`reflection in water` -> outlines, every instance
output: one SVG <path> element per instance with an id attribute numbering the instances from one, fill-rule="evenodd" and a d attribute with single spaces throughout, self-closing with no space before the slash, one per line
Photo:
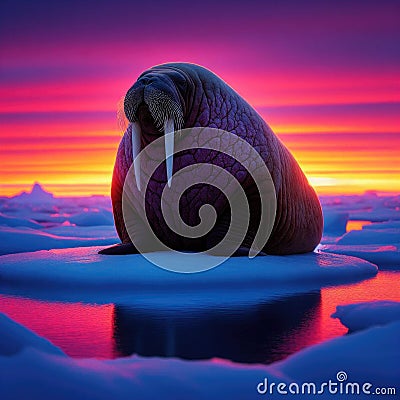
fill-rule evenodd
<path id="1" fill-rule="evenodd" d="M 305 294 L 295 295 L 264 304 L 232 309 L 217 309 L 166 311 L 162 312 L 148 311 L 127 306 L 116 305 L 114 311 L 114 336 L 117 353 L 126 356 L 134 353 L 144 356 L 156 356 L 177 357 L 187 359 L 206 359 L 217 357 L 243 363 L 269 363 L 282 358 L 296 350 L 314 342 L 314 337 L 318 332 L 316 318 L 320 304 L 320 291 Z"/>
<path id="2" fill-rule="evenodd" d="M 362 230 L 363 227 L 367 225 L 369 225 L 373 222 L 366 220 L 348 220 L 346 226 L 346 232 L 348 232 L 354 230 Z"/>
<path id="3" fill-rule="evenodd" d="M 187 358 L 197 358 L 220 357 L 243 362 L 267 362 L 283 358 L 304 347 L 346 333 L 347 329 L 341 325 L 339 320 L 330 318 L 337 305 L 376 300 L 389 300 L 400 301 L 400 272 L 380 271 L 376 277 L 357 283 L 325 288 L 318 292 L 287 297 L 279 301 L 250 306 L 215 309 L 208 308 L 203 311 L 191 309 L 185 304 L 173 311 L 167 312 L 159 309 L 152 312 L 142 306 L 131 307 L 111 304 L 105 305 L 43 301 L 0 294 L 0 311 L 50 340 L 70 356 L 85 357 L 114 358 L 134 353 L 145 355 L 174 355 Z"/>
<path id="4" fill-rule="evenodd" d="M 322 341 L 331 338 L 347 333 L 347 328 L 342 325 L 338 319 L 329 318 L 336 309 L 336 306 L 351 303 L 357 303 L 378 300 L 385 300 L 400 301 L 400 273 L 392 271 L 380 271 L 375 277 L 355 284 L 330 287 L 322 290 L 322 295 L 321 320 L 323 324 L 322 329 Z"/>
<path id="5" fill-rule="evenodd" d="M 112 318 L 114 306 L 110 304 L 106 305 L 94 305 L 79 303 L 67 303 L 42 301 L 11 296 L 0 295 L 0 312 L 4 313 L 11 318 L 49 340 L 69 355 L 75 357 L 114 358 L 112 338 Z"/>

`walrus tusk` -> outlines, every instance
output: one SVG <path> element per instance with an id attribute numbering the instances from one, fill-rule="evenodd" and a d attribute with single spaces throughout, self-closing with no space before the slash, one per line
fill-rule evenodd
<path id="1" fill-rule="evenodd" d="M 138 156 L 141 150 L 141 130 L 140 126 L 137 122 L 133 122 L 131 123 L 132 145 L 132 153 L 134 168 L 135 178 L 137 187 L 140 192 L 141 190 L 141 185 L 140 180 L 141 174 L 140 159 Z"/>
<path id="2" fill-rule="evenodd" d="M 173 119 L 167 119 L 164 124 L 165 147 L 166 162 L 167 182 L 168 186 L 171 187 L 172 173 L 173 167 L 174 145 L 174 123 Z"/>

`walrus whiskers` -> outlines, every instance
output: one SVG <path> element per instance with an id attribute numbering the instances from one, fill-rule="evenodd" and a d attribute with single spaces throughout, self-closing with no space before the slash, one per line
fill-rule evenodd
<path id="1" fill-rule="evenodd" d="M 136 113 L 140 104 L 142 103 L 143 99 L 143 91 L 131 91 L 126 94 L 126 95 L 124 99 L 123 106 L 124 112 L 126 116 L 126 118 L 130 121 L 137 121 Z"/>
<path id="2" fill-rule="evenodd" d="M 122 133 L 123 134 L 127 129 L 130 123 L 129 122 L 125 114 L 124 107 L 124 96 L 118 101 L 117 106 L 117 124 L 119 129 Z"/>
<path id="3" fill-rule="evenodd" d="M 165 128 L 165 124 L 168 119 L 173 119 L 175 129 L 178 130 L 182 128 L 183 124 L 183 115 L 181 107 L 167 95 L 161 91 L 156 89 L 154 89 L 148 92 L 145 92 L 145 102 L 148 106 L 155 123 L 155 125 L 160 132 Z"/>

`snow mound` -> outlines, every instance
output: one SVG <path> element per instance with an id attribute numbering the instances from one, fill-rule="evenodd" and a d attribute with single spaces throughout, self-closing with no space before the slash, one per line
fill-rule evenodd
<path id="1" fill-rule="evenodd" d="M 16 253 L 28 252 L 45 249 L 53 249 L 66 248 L 76 246 L 110 245 L 115 243 L 115 237 L 100 237 L 98 238 L 72 237 L 59 236 L 41 231 L 36 229 L 24 228 L 0 227 L 0 255 Z"/>
<path id="2" fill-rule="evenodd" d="M 64 353 L 57 347 L 51 344 L 50 342 L 43 338 L 34 334 L 33 332 L 21 325 L 8 318 L 4 314 L 0 313 L 0 330 L 1 334 L 0 339 L 0 359 L 3 357 L 15 355 L 28 347 L 34 348 L 42 352 L 60 355 L 64 355 Z"/>
<path id="3" fill-rule="evenodd" d="M 351 331 L 356 331 L 368 328 L 372 326 L 381 325 L 385 325 L 392 322 L 400 320 L 400 302 L 388 301 L 374 301 L 376 302 L 371 302 L 351 304 L 347 305 L 337 306 L 336 311 L 331 317 L 334 318 L 338 318 L 341 322 L 344 325 Z"/>
<path id="4" fill-rule="evenodd" d="M 387 222 L 382 222 L 374 223 L 367 225 L 366 224 L 363 228 L 363 230 L 367 229 L 375 229 L 373 230 L 382 229 L 399 229 L 400 231 L 400 221 L 385 221 Z"/>
<path id="5" fill-rule="evenodd" d="M 376 209 L 365 211 L 356 212 L 351 215 L 351 219 L 358 220 L 368 220 L 374 222 L 382 222 L 392 220 L 400 220 L 400 210 L 383 208 L 376 208 Z"/>
<path id="6" fill-rule="evenodd" d="M 168 271 L 156 266 L 141 255 L 114 256 L 98 255 L 99 247 L 78 248 L 44 251 L 7 255 L 0 257 L 0 270 L 1 282 L 18 287 L 26 286 L 27 288 L 38 287 L 57 289 L 64 291 L 71 289 L 75 294 L 78 287 L 88 290 L 97 290 L 106 302 L 108 292 L 112 294 L 111 301 L 125 293 L 135 294 L 152 293 L 152 296 L 147 296 L 147 301 L 159 300 L 159 294 L 164 292 L 164 296 L 172 296 L 183 291 L 193 299 L 196 295 L 210 299 L 210 292 L 216 293 L 211 298 L 217 297 L 218 301 L 227 302 L 255 299 L 260 300 L 266 297 L 265 288 L 295 287 L 299 290 L 320 288 L 321 286 L 352 282 L 374 276 L 377 272 L 377 266 L 357 258 L 334 254 L 312 253 L 289 256 L 269 256 L 252 258 L 242 257 L 230 258 L 218 267 L 199 273 L 185 274 Z M 170 263 L 188 263 L 187 258 L 166 252 L 154 254 Z M 192 254 L 189 262 L 201 263 L 213 256 Z M 222 296 L 221 291 L 230 291 L 234 296 Z M 202 300 L 197 298 L 200 304 Z"/>
<path id="7" fill-rule="evenodd" d="M 76 214 L 68 218 L 69 222 L 78 226 L 93 226 L 110 225 L 114 225 L 113 215 L 110 211 L 102 210 L 97 211 L 89 211 Z"/>
<path id="8" fill-rule="evenodd" d="M 345 212 L 340 212 L 333 210 L 329 210 L 325 209 L 323 210 L 324 224 L 324 235 L 328 234 L 329 235 L 336 235 L 340 236 L 346 232 L 346 228 L 347 222 L 349 218 L 349 213 Z"/>
<path id="9" fill-rule="evenodd" d="M 348 245 L 324 244 L 319 247 L 320 250 L 324 252 L 339 254 L 348 255 L 364 259 L 374 264 L 378 265 L 379 268 L 386 269 L 395 269 L 400 268 L 400 246 L 392 245 Z"/>
<path id="10" fill-rule="evenodd" d="M 341 237 L 337 242 L 337 244 L 344 245 L 368 245 L 372 244 L 379 245 L 400 244 L 400 229 L 391 228 L 385 229 L 369 229 L 351 231 Z"/>
<path id="11" fill-rule="evenodd" d="M 6 340 L 1 337 L 0 343 L 3 347 L 15 332 L 19 338 L 24 351 L 8 355 L 0 354 L 1 386 L 2 400 L 25 398 L 41 400 L 48 397 L 49 393 L 56 393 L 59 400 L 78 398 L 84 400 L 94 399 L 98 400 L 116 398 L 120 400 L 138 398 L 143 400 L 161 397 L 167 399 L 219 399 L 224 398 L 245 400 L 261 398 L 256 388 L 262 383 L 286 383 L 286 391 L 289 383 L 296 383 L 301 387 L 302 382 L 312 382 L 320 386 L 324 382 L 332 381 L 339 385 L 338 372 L 343 371 L 347 376 L 347 382 L 358 382 L 361 388 L 363 383 L 368 382 L 372 383 L 371 394 L 375 387 L 394 387 L 400 379 L 398 364 L 400 349 L 397 344 L 400 331 L 400 322 L 338 338 L 308 348 L 282 361 L 268 366 L 236 364 L 218 359 L 207 361 L 186 361 L 175 359 L 143 358 L 135 356 L 107 361 L 92 359 L 72 359 L 63 355 L 53 353 L 51 344 L 47 342 L 49 353 L 44 349 L 46 341 L 3 317 L 1 325 L 7 333 Z M 268 398 L 282 398 L 275 388 L 272 394 L 267 393 Z M 326 399 L 329 395 L 327 390 L 317 397 Z M 355 396 L 359 399 L 370 398 L 366 393 Z"/>
<path id="12" fill-rule="evenodd" d="M 64 237 L 88 238 L 113 239 L 112 243 L 117 243 L 119 239 L 114 225 L 110 226 L 110 225 L 105 226 L 101 225 L 95 226 L 75 226 L 70 224 L 67 222 L 62 225 L 44 229 L 41 231 L 54 235 Z"/>
<path id="13" fill-rule="evenodd" d="M 400 381 L 400 370 L 397 363 L 400 358 L 400 348 L 398 344 L 400 332 L 400 320 L 381 327 L 376 327 L 349 335 L 342 336 L 307 348 L 283 360 L 271 365 L 273 369 L 295 381 L 320 383 L 326 382 L 330 379 L 335 382 L 340 370 L 347 374 L 346 382 L 359 382 L 361 390 L 362 383 L 367 382 L 372 383 L 371 392 L 373 395 L 375 387 L 396 387 Z M 371 395 L 356 395 L 355 398 L 371 398 Z M 354 396 L 338 395 L 337 398 L 351 398 Z M 394 396 L 384 396 L 388 398 L 397 398 Z"/>
<path id="14" fill-rule="evenodd" d="M 45 191 L 40 184 L 36 182 L 29 193 L 25 192 L 13 197 L 10 199 L 12 203 L 24 204 L 33 205 L 39 205 L 55 203 L 56 201 L 52 193 Z"/>
<path id="15" fill-rule="evenodd" d="M 400 220 L 400 195 L 395 195 L 383 196 L 376 193 L 368 192 L 362 195 L 319 196 L 324 211 L 348 212 L 351 220 L 366 220 L 374 222 L 380 222 L 392 220 Z"/>
<path id="16" fill-rule="evenodd" d="M 400 196 L 396 195 L 382 195 L 372 192 L 367 192 L 362 195 L 319 196 L 322 205 L 324 218 L 324 228 L 323 237 L 321 241 L 321 245 L 333 245 L 326 247 L 321 247 L 326 251 L 363 257 L 367 260 L 372 262 L 376 262 L 381 266 L 393 265 L 398 266 L 398 257 L 394 252 L 388 253 L 385 249 L 381 259 L 376 253 L 377 245 L 381 246 L 394 245 L 399 244 L 400 232 Z M 366 223 L 361 230 L 353 230 L 346 233 L 346 221 L 365 221 Z M 358 246 L 358 248 L 333 247 L 334 245 L 347 246 Z M 376 247 L 374 249 L 368 248 L 372 245 Z M 369 246 L 365 248 L 359 247 L 361 246 Z"/>
<path id="17" fill-rule="evenodd" d="M 39 229 L 43 227 L 38 223 L 30 219 L 14 217 L 12 216 L 8 216 L 2 213 L 0 213 L 0 225 L 11 227 L 27 227 L 35 229 Z"/>

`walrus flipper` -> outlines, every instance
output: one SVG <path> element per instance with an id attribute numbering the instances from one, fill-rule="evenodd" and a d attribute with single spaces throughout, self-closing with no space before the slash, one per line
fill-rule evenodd
<path id="1" fill-rule="evenodd" d="M 135 246 L 131 243 L 119 243 L 121 244 L 114 245 L 110 247 L 103 249 L 98 252 L 98 254 L 107 255 L 120 255 L 133 254 L 137 254 L 139 253 Z"/>

